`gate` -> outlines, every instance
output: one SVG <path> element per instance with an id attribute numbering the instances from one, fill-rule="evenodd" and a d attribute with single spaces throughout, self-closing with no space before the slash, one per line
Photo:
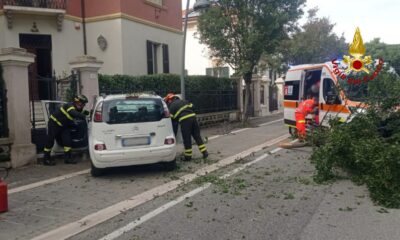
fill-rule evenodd
<path id="1" fill-rule="evenodd" d="M 276 86 L 276 85 L 271 86 L 270 84 L 269 89 L 269 110 L 270 112 L 278 110 L 278 90 Z"/>

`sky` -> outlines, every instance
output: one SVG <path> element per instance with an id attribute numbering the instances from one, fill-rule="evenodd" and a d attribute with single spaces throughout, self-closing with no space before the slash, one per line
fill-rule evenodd
<path id="1" fill-rule="evenodd" d="M 400 29 L 399 25 L 400 21 L 400 0 L 307 0 L 305 9 L 304 10 L 306 16 L 307 9 L 318 7 L 319 9 L 317 16 L 320 17 L 328 17 L 332 23 L 336 23 L 334 31 L 337 35 L 341 36 L 343 32 L 347 42 L 352 42 L 356 28 L 359 26 L 364 43 L 376 38 L 380 38 L 382 42 L 390 44 L 400 44 Z M 182 0 L 182 9 L 186 8 L 187 0 Z M 196 0 L 190 0 L 191 7 Z M 303 18 L 301 22 L 305 22 Z"/>

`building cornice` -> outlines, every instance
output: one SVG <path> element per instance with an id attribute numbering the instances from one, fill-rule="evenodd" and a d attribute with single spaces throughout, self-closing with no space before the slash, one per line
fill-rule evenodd
<path id="1" fill-rule="evenodd" d="M 78 17 L 71 15 L 66 14 L 64 17 L 64 19 L 70 20 L 73 21 L 82 23 L 83 21 L 84 20 L 80 17 Z"/>
<path id="2" fill-rule="evenodd" d="M 175 33 L 182 34 L 182 31 L 174 28 L 169 27 L 159 24 L 143 19 L 127 14 L 123 13 L 118 13 L 93 17 L 84 19 L 86 23 L 90 23 L 102 21 L 117 19 L 119 19 L 119 18 L 128 20 L 143 24 L 161 29 L 167 31 Z"/>

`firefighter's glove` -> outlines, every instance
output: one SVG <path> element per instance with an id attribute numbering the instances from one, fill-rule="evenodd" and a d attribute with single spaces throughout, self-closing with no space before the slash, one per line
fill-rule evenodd
<path id="1" fill-rule="evenodd" d="M 87 116 L 91 115 L 89 114 L 91 113 L 87 110 L 83 110 L 83 112 L 82 113 Z"/>

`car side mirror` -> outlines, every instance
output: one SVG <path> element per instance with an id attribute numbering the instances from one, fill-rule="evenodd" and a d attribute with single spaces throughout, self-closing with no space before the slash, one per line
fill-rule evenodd
<path id="1" fill-rule="evenodd" d="M 327 95 L 326 100 L 326 104 L 331 105 L 336 104 L 340 104 L 340 100 L 338 95 L 331 92 L 330 91 Z"/>

